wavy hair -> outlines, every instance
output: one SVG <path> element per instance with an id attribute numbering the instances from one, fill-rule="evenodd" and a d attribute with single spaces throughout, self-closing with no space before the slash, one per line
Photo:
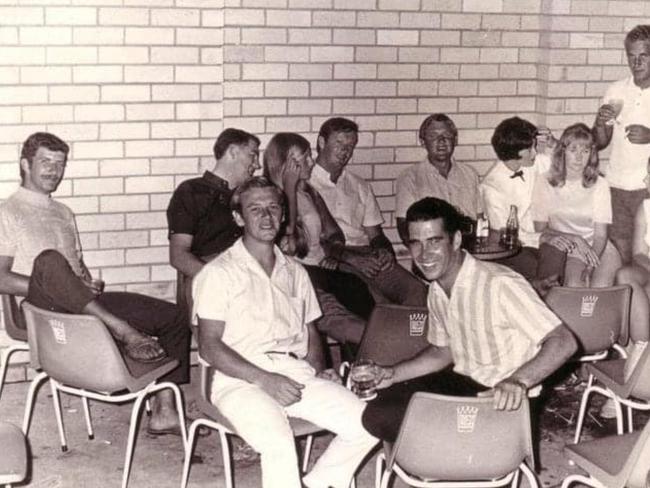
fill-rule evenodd
<path id="1" fill-rule="evenodd" d="M 274 135 L 269 142 L 264 151 L 263 160 L 263 169 L 264 175 L 281 188 L 283 188 L 282 181 L 282 177 L 289 152 L 292 147 L 297 147 L 300 151 L 305 152 L 311 148 L 309 141 L 298 133 L 281 132 Z"/>
<path id="2" fill-rule="evenodd" d="M 554 150 L 552 156 L 552 162 L 549 171 L 548 180 L 551 186 L 558 187 L 564 186 L 566 179 L 566 148 L 572 143 L 578 141 L 587 143 L 591 150 L 589 159 L 583 171 L 582 180 L 583 187 L 588 188 L 594 185 L 597 179 L 601 174 L 599 170 L 599 164 L 598 153 L 592 133 L 589 127 L 583 123 L 576 123 L 566 128 L 562 134 L 559 141 Z"/>

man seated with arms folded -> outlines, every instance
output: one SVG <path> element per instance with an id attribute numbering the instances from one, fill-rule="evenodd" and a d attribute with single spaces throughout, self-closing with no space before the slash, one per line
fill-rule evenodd
<path id="1" fill-rule="evenodd" d="M 562 278 L 566 254 L 572 247 L 570 241 L 560 236 L 543 235 L 540 239 L 541 233 L 535 231 L 532 215 L 533 196 L 536 179 L 550 167 L 550 158 L 544 154 L 537 157 L 536 147 L 538 131 L 537 127 L 528 121 L 517 117 L 512 117 L 502 121 L 495 129 L 491 142 L 498 159 L 483 179 L 480 185 L 483 202 L 492 232 L 498 232 L 505 227 L 512 205 L 517 206 L 519 227 L 519 239 L 523 247 L 517 255 L 498 261 L 521 274 L 528 280 L 534 283 L 540 293 L 545 293 L 551 283 Z M 546 137 L 552 137 L 549 133 Z"/>
<path id="2" fill-rule="evenodd" d="M 405 220 L 406 212 L 410 205 L 424 197 L 435 197 L 446 201 L 456 207 L 465 215 L 475 221 L 479 213 L 483 211 L 481 198 L 478 189 L 479 181 L 478 174 L 467 164 L 458 164 L 452 157 L 458 142 L 458 131 L 454 123 L 447 115 L 438 113 L 429 116 L 422 123 L 419 130 L 419 141 L 428 154 L 426 159 L 407 168 L 398 177 L 396 183 L 396 215 L 398 232 L 403 243 L 407 246 L 408 238 L 407 226 Z"/>
<path id="3" fill-rule="evenodd" d="M 20 163 L 21 187 L 0 205 L 0 292 L 25 297 L 31 303 L 41 308 L 58 312 L 94 315 L 101 319 L 129 357 L 142 362 L 153 362 L 168 355 L 178 360 L 181 365 L 160 380 L 180 384 L 189 382 L 189 325 L 185 314 L 170 303 L 143 295 L 123 292 L 102 292 L 91 283 L 91 276 L 83 261 L 80 243 L 73 212 L 65 205 L 50 198 L 63 178 L 70 147 L 54 134 L 39 132 L 29 136 L 22 146 Z M 173 394 L 169 389 L 155 394 L 152 416 L 147 430 L 152 434 L 181 434 Z"/>
<path id="4" fill-rule="evenodd" d="M 241 235 L 240 228 L 236 225 L 230 210 L 230 199 L 235 188 L 252 176 L 255 170 L 259 169 L 259 148 L 260 140 L 254 135 L 238 129 L 227 128 L 218 137 L 214 145 L 215 165 L 211 172 L 206 170 L 202 176 L 184 181 L 174 192 L 167 209 L 170 247 L 170 264 L 181 273 L 183 277 L 193 277 L 201 270 L 205 263 L 231 246 Z M 189 298 L 191 287 L 182 280 L 185 290 L 180 290 L 180 297 Z"/>
<path id="5" fill-rule="evenodd" d="M 426 286 L 419 280 L 396 262 L 392 245 L 384 233 L 382 227 L 384 220 L 370 184 L 347 168 L 358 141 L 358 124 L 346 118 L 330 118 L 321 125 L 316 146 L 318 154 L 309 182 L 320 194 L 345 236 L 345 245 L 339 254 L 339 262 L 346 270 L 356 273 L 390 302 L 407 305 L 423 305 L 426 301 Z"/>
<path id="6" fill-rule="evenodd" d="M 390 367 L 381 367 L 382 378 L 378 397 L 369 404 L 363 415 L 363 425 L 375 436 L 387 441 L 395 440 L 411 396 L 419 390 L 459 396 L 492 395 L 496 409 L 517 409 L 526 395 L 568 359 L 577 350 L 577 344 L 572 334 L 544 304 L 529 284 L 520 275 L 501 265 L 479 261 L 461 249 L 461 234 L 464 218 L 453 206 L 438 198 L 425 198 L 412 205 L 406 215 L 411 257 L 426 279 L 431 281 L 428 298 L 429 320 L 428 340 L 431 345 L 414 357 Z"/>
<path id="7" fill-rule="evenodd" d="M 302 488 L 294 439 L 287 416 L 303 418 L 335 433 L 335 438 L 303 481 L 308 488 L 347 488 L 358 465 L 377 442 L 361 425 L 361 414 L 365 405 L 351 392 L 338 383 L 322 377 L 323 351 L 314 322 L 321 314 L 314 290 L 302 265 L 284 254 L 274 244 L 282 223 L 284 196 L 281 190 L 264 177 L 255 177 L 238 187 L 233 196 L 232 205 L 234 218 L 243 229 L 243 237 L 229 249 L 206 265 L 193 282 L 194 316 L 199 328 L 199 349 L 201 357 L 216 369 L 213 380 L 212 401 L 232 423 L 240 435 L 261 454 L 263 488 Z"/>

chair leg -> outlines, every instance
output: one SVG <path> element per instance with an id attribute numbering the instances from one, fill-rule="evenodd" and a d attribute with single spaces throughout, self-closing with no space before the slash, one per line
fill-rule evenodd
<path id="1" fill-rule="evenodd" d="M 135 443 L 135 438 L 138 428 L 138 424 L 139 416 L 142 404 L 149 392 L 144 389 L 136 399 L 133 406 L 130 420 L 128 436 L 122 480 L 122 488 L 127 488 L 131 464 L 133 456 L 133 451 Z"/>
<path id="2" fill-rule="evenodd" d="M 68 449 L 67 442 L 66 440 L 63 422 L 62 412 L 61 408 L 59 391 L 56 385 L 56 381 L 50 378 L 50 385 L 52 393 L 52 400 L 58 427 L 61 444 L 61 450 L 65 453 Z"/>
<path id="3" fill-rule="evenodd" d="M 622 407 L 619 401 L 614 398 L 615 405 L 616 409 L 617 434 L 620 435 L 624 433 L 623 418 L 623 414 Z"/>
<path id="4" fill-rule="evenodd" d="M 518 488 L 519 486 L 520 477 L 520 473 L 522 469 L 520 465 L 520 469 L 517 469 L 515 472 L 511 482 L 510 485 L 511 488 Z"/>
<path id="5" fill-rule="evenodd" d="M 27 397 L 26 402 L 23 420 L 22 430 L 26 438 L 28 435 L 31 421 L 31 417 L 35 400 L 37 390 L 40 385 L 44 380 L 48 378 L 47 374 L 43 372 L 39 372 L 34 378 L 30 384 Z"/>
<path id="6" fill-rule="evenodd" d="M 529 488 L 539 488 L 539 485 L 537 477 L 530 467 L 528 467 L 526 463 L 522 462 L 520 466 L 520 470 L 524 473 L 528 481 Z M 519 476 L 519 469 L 515 476 L 518 480 Z"/>
<path id="7" fill-rule="evenodd" d="M 590 375 L 588 381 L 587 387 L 583 393 L 579 409 L 579 411 L 574 438 L 574 444 L 577 444 L 579 441 L 582 428 L 587 409 L 589 396 L 591 393 L 591 388 L 594 380 L 593 375 Z"/>
<path id="8" fill-rule="evenodd" d="M 82 403 L 84 411 L 89 441 L 94 439 L 94 432 L 93 430 L 88 398 L 84 396 L 82 399 Z"/>
<path id="9" fill-rule="evenodd" d="M 590 486 L 596 488 L 606 488 L 601 484 L 592 478 L 591 478 L 576 474 L 569 476 L 565 478 L 560 488 L 568 488 L 572 483 L 579 482 L 585 485 Z"/>
<path id="10" fill-rule="evenodd" d="M 193 422 L 191 425 L 189 430 L 187 442 L 185 446 L 185 452 L 183 468 L 182 473 L 181 488 L 186 488 L 188 483 L 191 460 L 194 450 L 196 435 L 197 431 L 200 426 L 200 422 Z"/>
<path id="11" fill-rule="evenodd" d="M 628 432 L 632 433 L 634 429 L 633 420 L 633 410 L 631 406 L 627 405 L 627 409 L 626 407 L 627 412 L 628 428 Z"/>
<path id="12" fill-rule="evenodd" d="M 310 435 L 306 438 L 301 469 L 304 475 L 307 471 L 308 467 L 312 448 L 313 444 L 313 440 L 314 436 Z"/>
<path id="13" fill-rule="evenodd" d="M 383 452 L 380 452 L 377 457 L 375 465 L 375 488 L 380 488 L 382 475 L 384 471 L 385 463 L 385 456 Z"/>
<path id="14" fill-rule="evenodd" d="M 29 346 L 22 344 L 20 345 L 13 345 L 6 348 L 2 356 L 2 360 L 0 362 L 0 398 L 2 395 L 3 387 L 7 369 L 10 361 L 11 356 L 16 352 L 23 351 L 29 351 Z"/>
<path id="15" fill-rule="evenodd" d="M 230 452 L 230 448 L 228 442 L 228 435 L 219 429 L 219 435 L 222 452 L 224 471 L 224 473 L 226 488 L 233 488 L 233 478 L 231 457 Z"/>

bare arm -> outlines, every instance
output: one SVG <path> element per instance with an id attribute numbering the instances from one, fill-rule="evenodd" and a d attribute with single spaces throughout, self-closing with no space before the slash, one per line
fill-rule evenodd
<path id="1" fill-rule="evenodd" d="M 199 353 L 202 359 L 226 375 L 241 379 L 258 386 L 284 406 L 290 405 L 300 400 L 303 385 L 285 376 L 263 370 L 253 364 L 231 348 L 222 341 L 225 325 L 223 321 L 203 319 L 199 317 L 198 321 L 199 331 Z"/>
<path id="2" fill-rule="evenodd" d="M 170 264 L 176 269 L 185 275 L 193 277 L 203 268 L 204 262 L 191 253 L 191 248 L 193 240 L 193 235 L 179 233 L 177 234 L 172 234 L 170 238 L 170 245 L 169 250 Z"/>
<path id="3" fill-rule="evenodd" d="M 614 108 L 608 104 L 600 106 L 592 128 L 592 132 L 596 145 L 599 150 L 603 149 L 608 146 L 611 140 L 613 132 L 613 125 L 607 125 L 606 122 L 616 117 L 616 114 Z"/>
<path id="4" fill-rule="evenodd" d="M 379 388 L 385 388 L 394 384 L 441 370 L 452 364 L 453 361 L 449 347 L 441 347 L 430 345 L 414 357 L 390 367 L 380 367 L 382 378 Z"/>
<path id="5" fill-rule="evenodd" d="M 649 247 L 645 240 L 647 229 L 647 223 L 645 215 L 644 205 L 642 203 L 638 208 L 635 217 L 633 243 L 633 262 L 639 266 L 649 271 L 650 271 L 650 259 L 648 255 L 649 251 Z"/>
<path id="6" fill-rule="evenodd" d="M 12 256 L 0 256 L 0 293 L 6 294 L 10 294 L 18 296 L 27 296 L 29 281 L 29 277 L 25 275 L 19 274 L 11 271 L 14 259 Z"/>
<path id="7" fill-rule="evenodd" d="M 321 337 L 313 322 L 307 323 L 309 341 L 308 352 L 305 359 L 315 370 L 317 374 L 326 368 L 325 359 Z"/>
<path id="8" fill-rule="evenodd" d="M 589 266 L 594 267 L 598 266 L 600 254 L 596 253 L 594 249 L 580 236 L 573 234 L 556 230 L 549 227 L 547 222 L 542 222 L 534 221 L 535 230 L 541 232 L 540 239 L 540 243 L 550 244 L 564 252 L 568 252 L 576 249 L 582 260 Z"/>
<path id="9" fill-rule="evenodd" d="M 394 256 L 394 250 L 392 244 L 385 234 L 383 230 L 381 225 L 377 225 L 373 226 L 364 226 L 363 229 L 369 240 L 371 248 L 378 250 L 383 250 L 387 251 Z"/>

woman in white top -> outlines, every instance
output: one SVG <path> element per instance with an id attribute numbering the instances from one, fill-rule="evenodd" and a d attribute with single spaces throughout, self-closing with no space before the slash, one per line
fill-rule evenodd
<path id="1" fill-rule="evenodd" d="M 288 210 L 279 245 L 286 254 L 294 255 L 305 267 L 315 288 L 325 317 L 329 315 L 336 306 L 332 301 L 332 296 L 348 310 L 364 320 L 368 319 L 375 302 L 366 284 L 354 274 L 337 271 L 338 264 L 337 253 L 341 252 L 345 244 L 345 237 L 320 195 L 308 182 L 314 164 L 309 143 L 304 137 L 294 133 L 277 133 L 270 140 L 265 150 L 263 159 L 265 175 L 285 192 L 287 198 Z M 348 342 L 357 342 L 361 339 L 359 333 L 354 333 L 351 337 L 347 337 Z M 333 335 L 338 340 L 342 339 Z"/>
<path id="2" fill-rule="evenodd" d="M 604 287 L 613 284 L 615 272 L 621 263 L 618 253 L 608 238 L 608 225 L 613 221 L 609 186 L 599 171 L 598 153 L 590 130 L 585 124 L 577 123 L 566 128 L 553 152 L 551 166 L 548 172 L 536 180 L 532 204 L 535 230 L 550 238 L 548 242 L 569 249 L 565 268 L 564 285 L 573 287 L 580 286 Z"/>

